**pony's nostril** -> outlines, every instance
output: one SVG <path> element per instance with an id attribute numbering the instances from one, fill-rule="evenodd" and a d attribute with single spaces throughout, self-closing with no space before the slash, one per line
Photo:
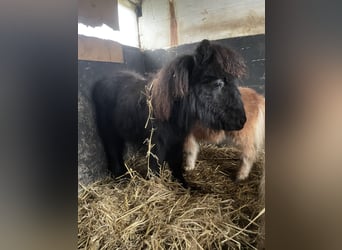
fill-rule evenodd
<path id="1" fill-rule="evenodd" d="M 243 125 L 246 123 L 246 116 L 245 116 L 240 120 L 240 124 Z"/>

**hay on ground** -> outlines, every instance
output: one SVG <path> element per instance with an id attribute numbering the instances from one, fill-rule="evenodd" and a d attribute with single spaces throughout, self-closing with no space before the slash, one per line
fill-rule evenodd
<path id="1" fill-rule="evenodd" d="M 233 148 L 204 145 L 201 149 L 195 170 L 187 172 L 185 176 L 191 186 L 199 188 L 192 191 L 183 189 L 178 182 L 174 182 L 168 169 L 163 170 L 161 176 L 148 179 L 142 177 L 146 163 L 146 157 L 132 156 L 126 163 L 130 171 L 131 178 L 107 179 L 82 188 L 78 198 L 78 249 L 256 249 L 257 242 L 260 238 L 259 228 L 263 217 L 264 207 L 259 198 L 259 185 L 262 169 L 263 159 L 259 160 L 254 167 L 247 181 L 240 183 L 235 183 L 234 178 L 240 164 L 239 153 Z"/>

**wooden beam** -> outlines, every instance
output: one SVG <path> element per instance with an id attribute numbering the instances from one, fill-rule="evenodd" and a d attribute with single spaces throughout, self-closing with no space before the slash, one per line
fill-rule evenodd
<path id="1" fill-rule="evenodd" d="M 175 46 L 178 45 L 178 28 L 177 21 L 176 17 L 175 12 L 174 0 L 169 0 L 169 4 L 170 18 L 170 44 L 171 46 Z"/>
<path id="2" fill-rule="evenodd" d="M 120 63 L 124 62 L 123 57 L 122 45 L 118 43 L 113 41 L 90 37 L 79 35 L 78 38 L 78 59 L 81 60 L 95 61 L 108 62 L 116 62 Z"/>

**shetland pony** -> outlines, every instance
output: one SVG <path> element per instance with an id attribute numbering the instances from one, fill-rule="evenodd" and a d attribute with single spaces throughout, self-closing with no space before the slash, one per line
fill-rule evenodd
<path id="1" fill-rule="evenodd" d="M 186 154 L 186 170 L 190 170 L 194 169 L 199 150 L 199 146 L 198 142 L 201 141 L 218 144 L 223 142 L 230 143 L 238 147 L 238 149 L 242 152 L 241 157 L 242 163 L 239 171 L 237 175 L 237 180 L 241 181 L 247 178 L 253 165 L 257 159 L 258 155 L 264 146 L 265 126 L 265 98 L 252 89 L 244 87 L 239 87 L 245 110 L 247 119 L 243 129 L 238 131 L 216 130 L 211 129 L 199 123 L 198 123 L 192 128 L 191 133 L 186 139 L 184 150 Z"/>
<path id="2" fill-rule="evenodd" d="M 183 186 L 188 187 L 183 175 L 184 169 L 182 165 L 184 141 L 190 130 L 197 121 L 212 129 L 229 131 L 242 129 L 246 121 L 246 117 L 240 93 L 236 84 L 239 77 L 245 74 L 246 66 L 241 56 L 230 49 L 211 43 L 207 40 L 203 40 L 192 55 L 183 55 L 176 58 L 160 70 L 157 74 L 150 78 L 146 78 L 136 73 L 130 72 L 119 72 L 115 76 L 103 79 L 95 83 L 92 93 L 92 98 L 94 102 L 98 131 L 104 145 L 109 168 L 115 176 L 123 175 L 127 170 L 124 164 L 123 156 L 125 152 L 127 144 L 142 146 L 146 139 L 150 138 L 150 168 L 152 172 L 158 174 L 161 164 L 167 162 L 174 177 L 180 181 Z"/>

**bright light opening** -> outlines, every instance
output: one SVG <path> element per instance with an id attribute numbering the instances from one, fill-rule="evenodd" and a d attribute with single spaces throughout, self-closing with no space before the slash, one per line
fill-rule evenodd
<path id="1" fill-rule="evenodd" d="M 94 27 L 88 26 L 82 23 L 78 23 L 78 34 L 93 37 L 115 41 L 120 43 L 126 45 L 134 47 L 139 47 L 138 36 L 138 30 L 137 19 L 136 14 L 134 10 L 134 6 L 130 7 L 124 5 L 119 2 L 118 5 L 119 24 L 120 30 L 116 31 L 104 24 L 101 26 Z"/>

